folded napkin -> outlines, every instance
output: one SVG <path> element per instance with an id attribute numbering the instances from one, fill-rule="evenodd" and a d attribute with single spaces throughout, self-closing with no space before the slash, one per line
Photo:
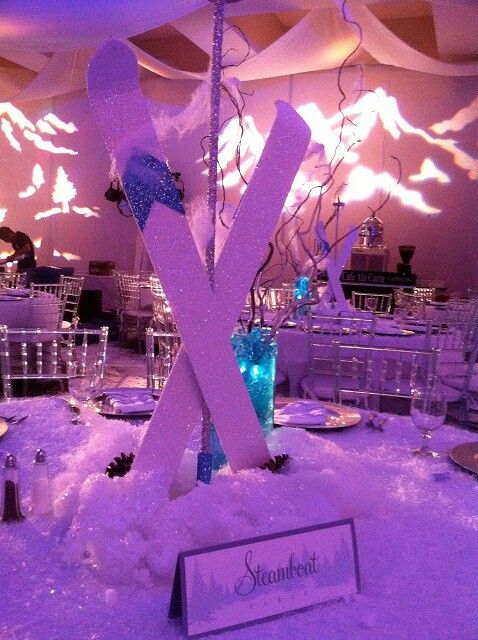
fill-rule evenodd
<path id="1" fill-rule="evenodd" d="M 97 399 L 101 401 L 104 408 L 111 408 L 114 412 L 123 414 L 145 412 L 153 411 L 156 405 L 155 398 L 152 393 L 151 389 L 145 389 L 124 388 L 122 389 L 114 389 L 103 392 Z"/>
<path id="2" fill-rule="evenodd" d="M 117 413 L 122 414 L 126 414 L 147 412 L 154 411 L 156 404 L 152 397 L 148 400 L 141 400 L 132 402 L 128 402 L 116 400 L 112 401 L 111 404 L 112 409 Z"/>
<path id="3" fill-rule="evenodd" d="M 290 403 L 274 412 L 276 421 L 277 420 L 282 424 L 293 424 L 300 425 L 307 424 L 314 425 L 325 424 L 327 417 L 331 413 L 319 402 L 305 400 Z"/>

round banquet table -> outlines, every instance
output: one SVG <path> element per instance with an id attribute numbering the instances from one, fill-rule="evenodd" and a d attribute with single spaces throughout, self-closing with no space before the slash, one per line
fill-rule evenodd
<path id="1" fill-rule="evenodd" d="M 321 434 L 290 428 L 274 429 L 267 442 L 272 454 L 288 452 L 292 459 L 279 475 L 255 469 L 235 474 L 224 468 L 209 486 L 200 486 L 172 501 L 163 501 L 158 474 L 132 488 L 133 475 L 110 479 L 103 474 L 107 463 L 121 451 L 137 451 L 145 427 L 103 417 L 91 411 L 82 412 L 84 422 L 72 424 L 72 416 L 65 399 L 48 397 L 9 402 L 1 407 L 3 416 L 24 415 L 29 416 L 0 440 L 0 458 L 13 451 L 19 463 L 23 511 L 27 514 L 31 495 L 32 456 L 38 445 L 44 448 L 49 458 L 55 509 L 51 517 L 28 517 L 24 522 L 0 526 L 0 599 L 2 603 L 1 636 L 6 640 L 84 638 L 127 640 L 183 640 L 186 634 L 178 623 L 167 618 L 177 552 L 352 517 L 355 521 L 362 591 L 357 596 L 212 636 L 221 640 L 250 640 L 258 637 L 276 640 L 477 640 L 476 612 L 478 607 L 477 478 L 451 464 L 446 453 L 459 444 L 476 439 L 476 435 L 446 424 L 435 432 L 430 444 L 443 455 L 441 462 L 410 456 L 410 449 L 420 438 L 408 416 L 389 416 L 383 433 L 361 425 Z M 195 456 L 191 455 L 192 487 L 195 483 Z"/>
<path id="2" fill-rule="evenodd" d="M 13 290 L 12 288 L 8 293 L 0 292 L 0 324 L 5 325 L 13 329 L 30 329 L 34 328 L 47 329 L 58 329 L 59 313 L 58 299 L 52 294 L 40 292 L 34 297 L 30 297 L 30 291 L 25 289 Z"/>
<path id="3" fill-rule="evenodd" d="M 319 337 L 321 343 L 332 345 L 332 341 L 337 340 L 338 335 L 308 333 L 296 328 L 279 329 L 277 340 L 278 345 L 277 368 L 277 373 L 289 383 L 289 396 L 301 396 L 301 380 L 309 373 L 309 343 Z M 421 350 L 426 348 L 426 335 L 417 333 L 404 335 L 381 335 L 377 333 L 373 338 L 373 346 L 389 348 L 392 353 L 394 349 L 412 349 Z M 354 333 L 340 335 L 340 341 L 345 344 L 354 344 Z"/>

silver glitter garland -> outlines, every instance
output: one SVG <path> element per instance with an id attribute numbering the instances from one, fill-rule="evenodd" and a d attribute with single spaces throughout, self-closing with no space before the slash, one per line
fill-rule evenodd
<path id="1" fill-rule="evenodd" d="M 217 199 L 218 144 L 220 125 L 220 111 L 222 59 L 222 49 L 225 0 L 214 0 L 214 23 L 211 68 L 211 89 L 210 112 L 209 153 L 208 187 L 207 200 L 209 218 L 212 225 L 212 232 L 206 248 L 206 265 L 211 286 L 214 287 L 215 247 L 215 234 Z"/>
<path id="2" fill-rule="evenodd" d="M 213 41 L 211 61 L 211 88 L 210 111 L 209 152 L 208 187 L 207 200 L 208 210 L 212 231 L 207 243 L 205 255 L 206 266 L 211 287 L 214 288 L 215 253 L 215 235 L 217 200 L 217 176 L 218 154 L 218 144 L 220 125 L 220 102 L 222 63 L 222 49 L 225 0 L 214 0 L 214 18 Z M 210 453 L 211 445 L 211 418 L 209 410 L 203 398 L 202 407 L 201 436 L 201 451 Z"/>

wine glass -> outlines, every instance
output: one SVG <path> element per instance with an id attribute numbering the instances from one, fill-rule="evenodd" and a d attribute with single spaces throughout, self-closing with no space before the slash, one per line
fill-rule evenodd
<path id="1" fill-rule="evenodd" d="M 96 397 L 101 384 L 101 362 L 94 362 L 91 371 L 85 371 L 77 370 L 75 374 L 69 377 L 68 382 L 68 390 L 72 400 L 69 405 L 79 413 L 82 405 L 86 405 Z"/>
<path id="2" fill-rule="evenodd" d="M 411 396 L 411 417 L 414 424 L 420 432 L 423 439 L 421 446 L 411 450 L 413 455 L 433 457 L 439 457 L 438 453 L 431 450 L 427 442 L 431 437 L 432 432 L 441 426 L 445 420 L 447 405 L 446 399 L 441 390 L 435 387 L 424 387 L 420 388 L 412 389 Z"/>

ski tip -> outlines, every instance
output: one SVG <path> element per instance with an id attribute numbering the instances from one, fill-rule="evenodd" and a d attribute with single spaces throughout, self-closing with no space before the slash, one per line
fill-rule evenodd
<path id="1" fill-rule="evenodd" d="M 132 88 L 138 83 L 138 64 L 136 56 L 132 48 L 123 41 L 112 38 L 100 47 L 91 60 L 88 69 L 87 77 L 88 91 L 91 98 L 105 98 L 120 93 L 130 92 Z"/>

